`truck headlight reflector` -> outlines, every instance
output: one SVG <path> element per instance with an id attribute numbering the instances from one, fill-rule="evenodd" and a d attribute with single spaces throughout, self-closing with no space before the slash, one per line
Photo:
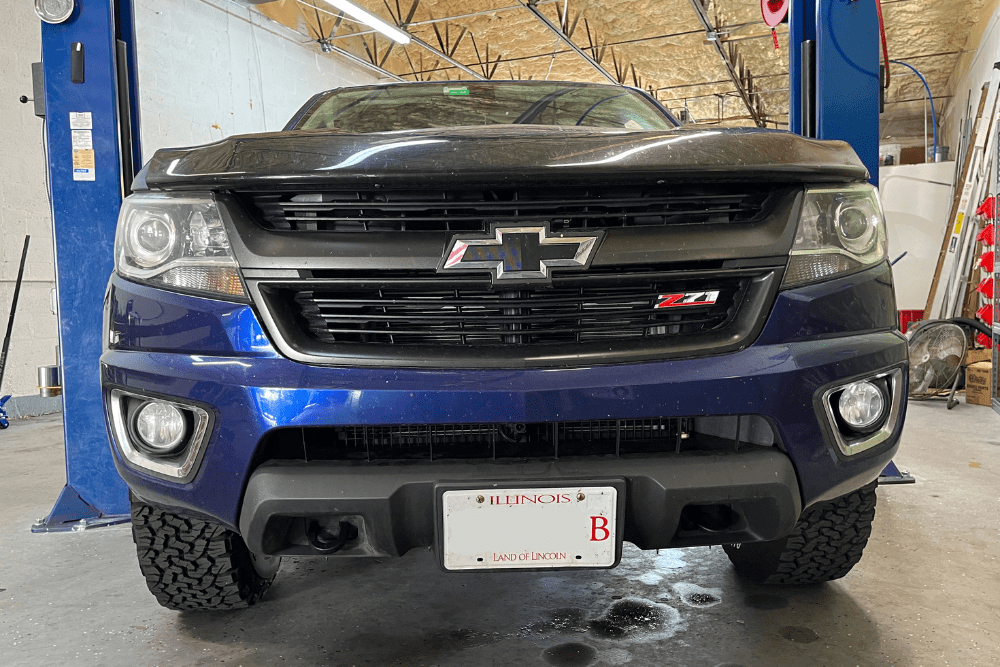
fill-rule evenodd
<path id="1" fill-rule="evenodd" d="M 170 453 L 183 443 L 187 434 L 187 423 L 181 411 L 171 403 L 153 400 L 148 402 L 139 409 L 136 414 L 135 429 L 143 444 L 155 453 L 161 455 Z"/>
<path id="2" fill-rule="evenodd" d="M 788 267 L 781 286 L 789 287 L 807 284 L 858 271 L 885 261 L 887 245 L 886 227 L 877 190 L 869 184 L 858 184 L 834 188 L 810 188 L 806 191 L 800 220 Z"/>
<path id="3" fill-rule="evenodd" d="M 886 405 L 886 401 L 881 390 L 872 383 L 867 381 L 860 381 L 847 386 L 843 391 L 838 402 L 838 410 L 842 418 L 847 425 L 855 429 L 862 430 L 870 427 L 877 423 L 883 415 Z"/>
<path id="4" fill-rule="evenodd" d="M 119 218 L 115 247 L 115 268 L 119 275 L 136 281 L 202 293 L 212 296 L 219 295 L 247 299 L 218 207 L 212 195 L 175 195 L 143 193 L 127 197 L 123 203 Z"/>
<path id="5" fill-rule="evenodd" d="M 175 242 L 175 229 L 169 217 L 135 211 L 133 215 L 134 219 L 128 227 L 129 233 L 126 243 L 137 265 L 144 267 L 151 267 L 161 263 L 169 257 Z"/>

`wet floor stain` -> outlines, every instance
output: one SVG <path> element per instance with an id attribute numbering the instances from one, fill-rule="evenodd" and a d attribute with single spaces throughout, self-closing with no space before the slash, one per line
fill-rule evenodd
<path id="1" fill-rule="evenodd" d="M 598 637 L 608 639 L 620 639 L 632 636 L 638 633 L 662 630 L 666 620 L 663 607 L 640 599 L 625 599 L 614 602 L 601 618 L 594 619 L 590 623 L 591 632 Z"/>
<path id="2" fill-rule="evenodd" d="M 611 649 L 602 650 L 599 654 L 599 659 L 602 664 L 612 666 L 623 665 L 631 661 L 632 657 L 631 653 L 623 649 L 613 648 Z"/>
<path id="3" fill-rule="evenodd" d="M 744 604 L 751 608 L 761 610 L 774 610 L 784 608 L 788 606 L 788 599 L 775 595 L 762 593 L 760 594 L 751 594 L 744 597 Z"/>
<path id="4" fill-rule="evenodd" d="M 692 607 L 703 608 L 714 606 L 721 603 L 721 589 L 714 589 L 704 588 L 695 584 L 679 582 L 673 585 L 673 590 L 680 598 L 684 603 Z"/>
<path id="5" fill-rule="evenodd" d="M 654 586 L 658 584 L 662 581 L 663 577 L 655 572 L 647 572 L 638 577 L 638 581 L 650 586 Z"/>
<path id="6" fill-rule="evenodd" d="M 781 636 L 790 641 L 797 643 L 811 643 L 816 641 L 820 638 L 814 631 L 807 627 L 795 626 L 787 626 L 781 629 Z"/>
<path id="7" fill-rule="evenodd" d="M 565 608 L 551 612 L 547 621 L 541 626 L 545 629 L 550 629 L 556 631 L 571 631 L 575 630 L 586 629 L 588 623 L 586 615 L 584 611 L 576 608 Z"/>
<path id="8" fill-rule="evenodd" d="M 556 667 L 585 667 L 592 664 L 597 656 L 597 650 L 585 644 L 577 642 L 568 642 L 551 647 L 542 651 L 542 657 L 545 662 Z"/>
<path id="9" fill-rule="evenodd" d="M 710 594 L 700 593 L 687 594 L 683 599 L 686 603 L 692 606 L 710 606 L 721 601 L 719 600 L 720 599 Z"/>

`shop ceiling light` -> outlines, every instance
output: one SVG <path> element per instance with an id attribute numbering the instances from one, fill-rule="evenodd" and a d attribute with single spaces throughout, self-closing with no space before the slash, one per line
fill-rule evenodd
<path id="1" fill-rule="evenodd" d="M 393 26 L 369 12 L 346 0 L 324 0 L 330 5 L 341 11 L 348 16 L 357 21 L 365 24 L 393 40 L 401 44 L 406 44 L 410 43 L 410 36 L 406 33 L 398 28 Z"/>

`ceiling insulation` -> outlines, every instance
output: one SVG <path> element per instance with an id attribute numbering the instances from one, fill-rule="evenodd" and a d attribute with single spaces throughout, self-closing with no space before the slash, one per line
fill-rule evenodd
<path id="1" fill-rule="evenodd" d="M 788 58 L 786 25 L 778 28 L 780 49 L 776 49 L 755 0 L 539 0 L 535 6 L 546 22 L 528 10 L 528 0 L 367 0 L 353 1 L 389 22 L 400 25 L 416 39 L 404 48 L 348 19 L 322 0 L 243 0 L 254 4 L 259 12 L 298 31 L 318 49 L 338 48 L 405 80 L 448 80 L 477 78 L 538 79 L 607 82 L 609 78 L 647 89 L 675 112 L 686 107 L 696 122 L 729 125 L 757 125 L 786 128 L 788 120 Z M 947 84 L 962 54 L 976 47 L 967 43 L 971 34 L 978 39 L 977 24 L 998 1 L 882 0 L 891 59 L 908 61 L 924 73 L 942 111 L 948 100 Z M 904 67 L 892 65 L 893 79 L 883 120 L 883 137 L 922 131 L 924 90 L 921 81 Z M 695 3 L 703 3 L 705 16 L 713 34 L 707 33 Z M 586 57 L 574 50 L 567 42 L 581 49 Z M 720 49 L 708 37 L 717 37 Z"/>

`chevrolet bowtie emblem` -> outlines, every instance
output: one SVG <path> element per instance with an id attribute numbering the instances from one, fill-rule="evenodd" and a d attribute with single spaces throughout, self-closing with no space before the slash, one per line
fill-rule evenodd
<path id="1" fill-rule="evenodd" d="M 479 235 L 458 234 L 449 242 L 438 270 L 444 272 L 491 271 L 494 282 L 537 282 L 550 280 L 550 269 L 556 267 L 575 268 L 587 268 L 603 235 L 603 231 L 553 236 L 549 234 L 548 222 L 535 225 L 504 226 L 494 225 L 489 234 Z"/>

